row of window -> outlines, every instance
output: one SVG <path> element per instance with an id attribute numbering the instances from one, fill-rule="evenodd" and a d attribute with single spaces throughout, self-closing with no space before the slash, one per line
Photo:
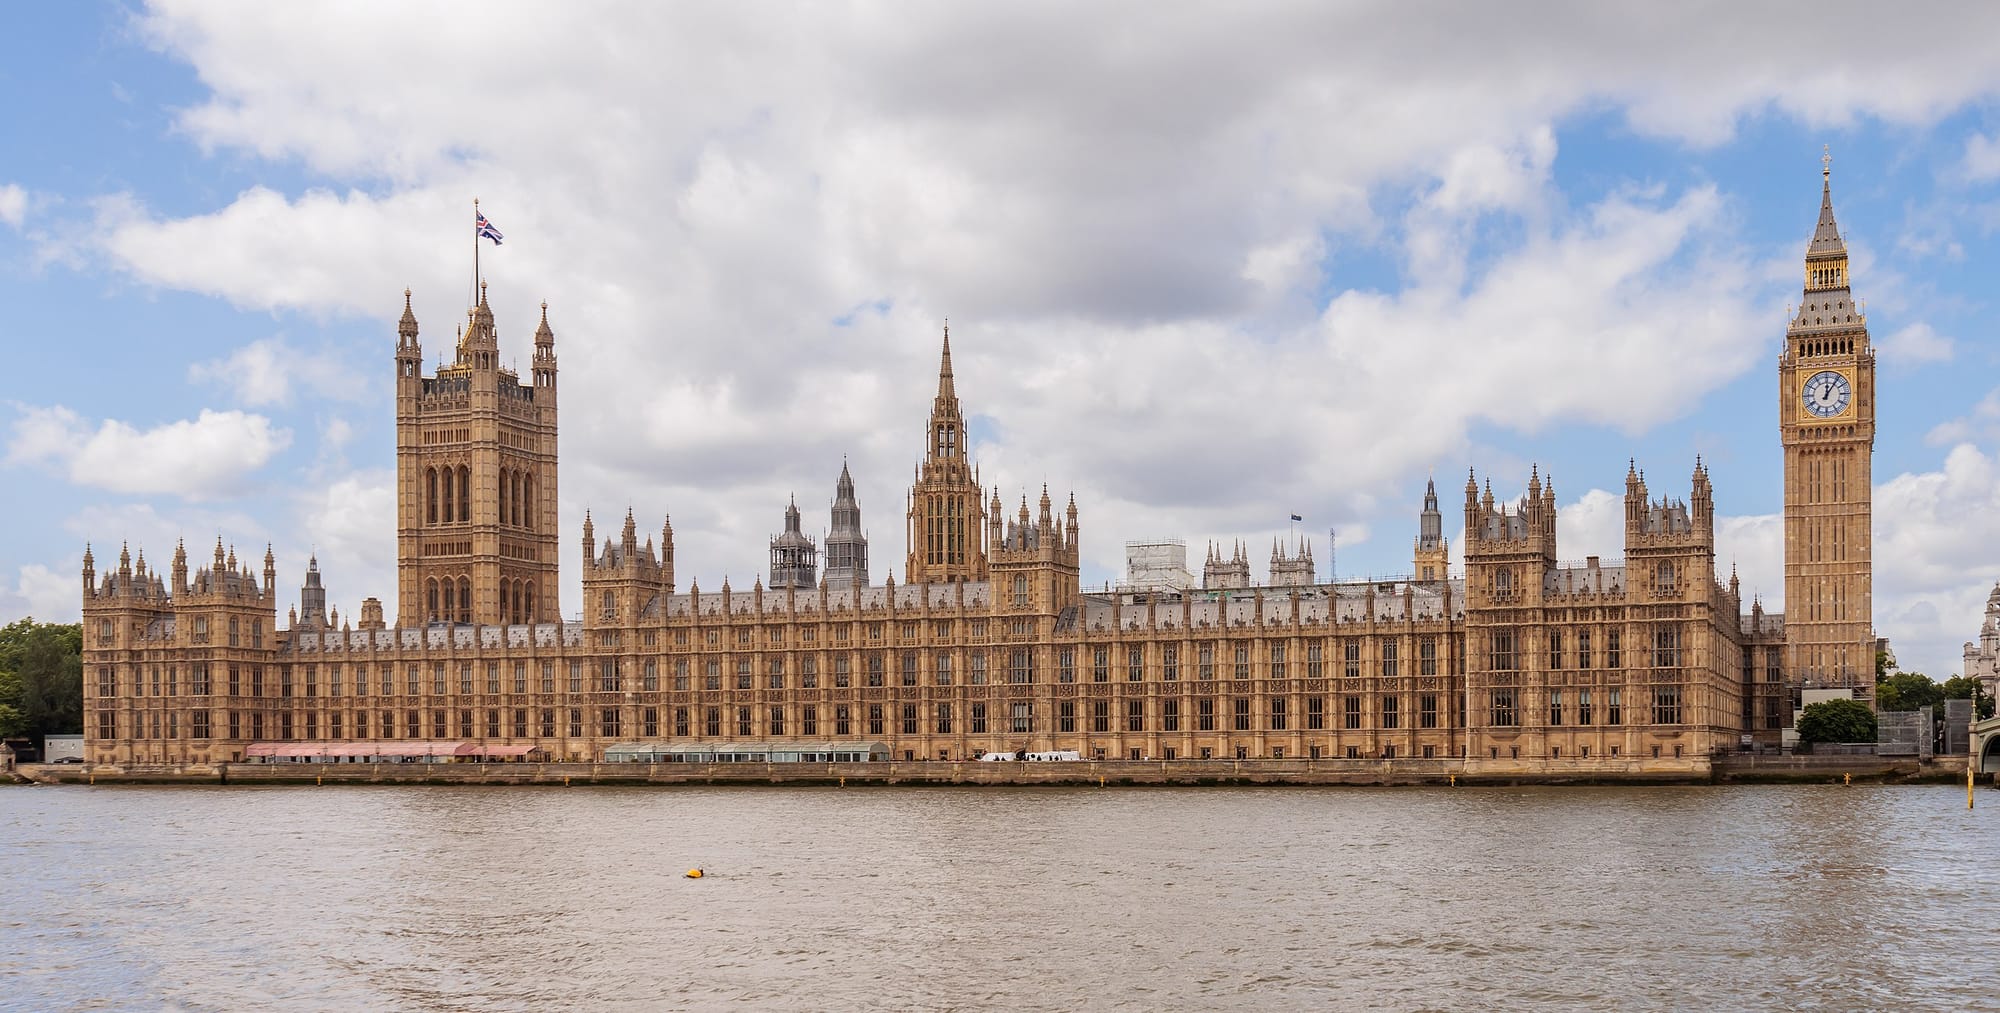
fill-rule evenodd
<path id="1" fill-rule="evenodd" d="M 1574 653 L 1566 652 L 1566 640 L 1563 630 L 1552 629 L 1545 632 L 1547 669 L 1553 671 L 1566 669 L 1566 662 L 1573 659 L 1575 669 L 1593 669 L 1593 632 L 1587 628 L 1574 631 Z M 1525 652 L 1520 649 L 1524 638 L 1517 631 L 1497 630 L 1488 634 L 1489 666 L 1492 671 L 1521 671 Z M 1655 629 L 1650 660 L 1653 668 L 1677 668 L 1684 663 L 1680 628 L 1669 626 Z M 1604 630 L 1602 668 L 1617 669 L 1624 667 L 1622 631 L 1616 628 Z"/>
<path id="2" fill-rule="evenodd" d="M 198 613 L 186 616 L 185 621 L 188 625 L 189 641 L 194 644 L 212 644 L 214 635 L 210 616 Z M 228 615 L 226 619 L 226 645 L 233 647 L 243 646 L 243 617 Z M 247 624 L 249 632 L 249 647 L 261 649 L 264 645 L 264 624 L 261 618 L 251 617 Z M 109 619 L 100 619 L 98 625 L 98 644 L 107 646 L 114 641 L 115 623 Z"/>
<path id="3" fill-rule="evenodd" d="M 354 665 L 351 674 L 344 664 L 275 665 L 277 686 L 267 688 L 265 666 L 217 665 L 225 670 L 228 696 L 247 696 L 308 697 L 355 695 L 442 694 L 557 692 L 558 662 L 540 660 L 531 678 L 530 661 L 406 664 L 399 675 L 395 665 Z M 895 684 L 913 688 L 922 682 L 918 652 L 868 652 L 859 659 L 843 654 L 824 659 L 812 654 L 796 658 L 796 688 L 819 689 L 824 660 L 828 684 L 835 688 L 888 686 L 893 664 Z M 672 690 L 758 689 L 760 681 L 750 659 L 736 658 L 726 672 L 723 658 L 669 658 Z M 1290 668 L 1285 645 L 1271 644 L 1269 661 L 1260 669 L 1250 661 L 1248 644 L 1238 644 L 1223 674 L 1240 681 L 1260 676 L 1279 681 L 1300 674 L 1309 679 L 1324 676 L 1320 644 L 1308 645 L 1302 673 Z M 568 659 L 562 683 L 570 693 L 625 691 L 627 667 L 614 658 Z M 1011 685 L 1036 683 L 1034 649 L 1018 648 L 1005 652 L 1005 673 L 989 673 L 987 651 L 968 652 L 965 682 L 981 686 L 1002 675 Z M 133 670 L 132 696 L 180 696 L 180 666 L 158 664 Z M 1147 674 L 1143 647 L 1126 648 L 1119 671 L 1122 682 L 1144 682 Z M 766 658 L 760 684 L 767 689 L 791 688 L 786 657 Z M 1114 681 L 1111 648 L 1090 648 L 1089 680 L 1099 683 Z M 654 693 L 662 688 L 660 658 L 639 660 L 636 689 Z M 209 696 L 213 683 L 209 662 L 188 666 L 188 696 Z M 932 686 L 952 686 L 957 678 L 953 653 L 936 654 L 930 672 Z M 1161 680 L 1179 681 L 1183 673 L 1177 644 L 1159 645 Z M 1056 683 L 1076 683 L 1080 677 L 1075 647 L 1058 649 Z M 1214 681 L 1217 673 L 1213 643 L 1200 644 L 1193 673 L 1200 682 Z M 118 696 L 115 668 L 98 667 L 97 695 L 104 700 Z M 1350 644 L 1341 671 L 1350 678 L 1359 676 L 1358 645 Z M 1386 643 L 1380 671 L 1385 679 L 1399 674 L 1393 652 Z M 1419 659 L 1418 674 L 1436 674 L 1434 656 Z M 1496 643 L 1513 634 L 1495 633 Z"/>
<path id="4" fill-rule="evenodd" d="M 424 479 L 426 524 L 466 523 L 471 521 L 471 501 L 473 497 L 470 468 L 462 466 L 425 468 Z M 508 468 L 501 468 L 494 491 L 498 524 L 529 530 L 534 529 L 534 475 L 530 472 Z"/>
<path id="5" fill-rule="evenodd" d="M 1185 721 L 1180 699 L 1160 700 L 1155 721 L 1144 700 L 1131 700 L 1115 712 L 1111 701 L 1057 701 L 1053 729 L 1036 727 L 1033 702 L 973 702 L 965 706 L 965 733 L 1107 732 L 1256 731 L 1251 698 L 1198 698 Z M 892 723 L 900 735 L 955 734 L 959 725 L 959 706 L 943 701 L 935 704 L 833 704 L 829 709 L 832 735 L 890 735 Z M 669 711 L 674 736 L 704 735 L 783 736 L 789 733 L 785 707 L 764 707 L 761 726 L 753 720 L 758 707 L 639 707 L 638 734 L 659 737 L 663 710 Z M 503 708 L 485 708 L 481 725 L 473 708 L 458 709 L 455 733 L 460 737 L 513 735 L 555 737 L 562 708 L 535 708 L 512 708 L 510 722 Z M 445 709 L 421 710 L 383 710 L 376 714 L 356 713 L 351 731 L 356 738 L 424 737 L 445 738 L 454 732 Z M 252 740 L 274 731 L 279 739 L 290 739 L 301 730 L 305 739 L 346 738 L 345 715 L 337 712 L 326 715 L 282 713 L 270 717 L 254 711 L 246 716 Z M 141 726 L 134 737 L 180 738 L 179 712 L 136 714 Z M 1281 697 L 1268 700 L 1261 724 L 1270 731 L 1293 730 L 1292 701 Z M 1329 697 L 1305 697 L 1302 730 L 1330 729 Z M 1440 728 L 1440 697 L 1429 693 L 1418 698 L 1414 728 Z M 597 708 L 594 732 L 603 738 L 623 735 L 622 708 Z M 1382 730 L 1402 727 L 1401 698 L 1384 695 L 1377 710 Z M 821 706 L 809 704 L 798 707 L 797 735 L 821 735 Z M 1340 699 L 1341 728 L 1362 729 L 1363 699 L 1349 695 Z M 189 738 L 210 738 L 210 712 L 190 714 Z M 567 708 L 568 736 L 584 736 L 586 708 Z M 98 713 L 100 739 L 116 738 L 116 714 L 108 710 Z M 225 713 L 230 738 L 242 738 L 246 715 L 234 710 Z"/>
<path id="6" fill-rule="evenodd" d="M 1604 689 L 1601 712 L 1597 707 L 1591 690 L 1577 690 L 1572 705 L 1561 690 L 1549 690 L 1547 706 L 1547 725 L 1553 728 L 1568 725 L 1587 726 L 1596 724 L 1600 715 L 1606 725 L 1623 725 L 1626 718 L 1622 689 Z M 1518 706 L 1518 691 L 1514 689 L 1495 689 L 1489 692 L 1489 724 L 1498 727 L 1518 727 L 1524 723 L 1525 708 Z M 1662 686 L 1651 689 L 1651 715 L 1653 724 L 1674 725 L 1683 723 L 1682 689 L 1678 686 Z"/>

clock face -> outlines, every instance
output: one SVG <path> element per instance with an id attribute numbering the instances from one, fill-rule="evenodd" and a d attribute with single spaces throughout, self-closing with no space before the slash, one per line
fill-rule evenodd
<path id="1" fill-rule="evenodd" d="M 1805 410 L 1814 416 L 1821 418 L 1830 418 L 1844 413 L 1851 400 L 1851 390 L 1849 382 L 1844 375 L 1833 371 L 1821 371 L 1808 378 L 1802 389 L 1802 399 Z"/>

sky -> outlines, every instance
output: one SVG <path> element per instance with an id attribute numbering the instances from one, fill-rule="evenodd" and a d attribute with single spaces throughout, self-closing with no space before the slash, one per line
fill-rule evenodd
<path id="1" fill-rule="evenodd" d="M 220 539 L 254 558 L 273 545 L 288 606 L 314 552 L 341 613 L 394 594 L 392 349 L 406 286 L 434 362 L 472 298 L 472 199 L 507 236 L 481 254 L 505 358 L 525 362 L 543 300 L 560 355 L 564 611 L 576 612 L 582 518 L 674 525 L 681 582 L 751 584 L 791 494 L 822 531 L 843 458 L 855 476 L 877 578 L 902 572 L 904 496 L 920 453 L 945 319 L 981 474 L 1004 498 L 1076 495 L 1087 586 L 1118 578 L 1127 540 L 1185 538 L 1196 570 L 1209 542 L 1247 541 L 1260 580 L 1274 538 L 1311 538 L 1322 576 L 1407 574 L 1425 480 L 1436 476 L 1452 541 L 1468 468 L 1512 500 L 1535 468 L 1556 483 L 1560 556 L 1620 558 L 1623 475 L 1635 459 L 1656 495 L 1685 497 L 1697 455 L 1711 467 L 1718 513 L 1718 575 L 1783 608 L 1776 362 L 1830 150 L 1834 201 L 1878 353 L 1874 617 L 1905 669 L 1952 675 L 2000 570 L 2000 392 L 1991 324 L 2000 230 L 2000 5 L 1748 4 L 523 4 L 476 3 L 26 5 L 0 13 L 0 348 L 0 616 L 74 620 L 86 542 L 103 565 L 126 542 L 162 567 L 183 537 L 198 560 Z"/>

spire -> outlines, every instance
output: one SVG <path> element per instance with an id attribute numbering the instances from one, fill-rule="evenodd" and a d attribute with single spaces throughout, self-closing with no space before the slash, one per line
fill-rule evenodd
<path id="1" fill-rule="evenodd" d="M 1436 551 L 1443 546 L 1442 519 L 1436 494 L 1434 480 L 1429 480 L 1427 486 L 1420 518 L 1420 527 L 1418 541 L 1418 549 L 1424 551 Z"/>
<path id="2" fill-rule="evenodd" d="M 553 334 L 549 325 L 547 311 L 548 305 L 545 299 L 540 305 L 541 312 L 540 321 L 534 335 L 534 341 L 537 346 L 553 344 Z"/>
<path id="3" fill-rule="evenodd" d="M 955 387 L 949 340 L 948 318 L 944 324 L 938 392 L 937 397 L 941 403 L 956 401 Z"/>
<path id="4" fill-rule="evenodd" d="M 1835 219 L 1830 196 L 1830 148 L 1823 148 L 1823 179 L 1822 202 L 1816 227 L 1808 251 L 1808 257 L 1814 259 L 1825 257 L 1846 257 L 1846 251 Z"/>
<path id="5" fill-rule="evenodd" d="M 824 576 L 828 577 L 834 587 L 865 587 L 868 583 L 868 540 L 861 526 L 861 514 L 847 461 L 844 457 L 842 470 L 836 484 L 836 498 L 831 511 L 831 528 L 823 542 Z"/>

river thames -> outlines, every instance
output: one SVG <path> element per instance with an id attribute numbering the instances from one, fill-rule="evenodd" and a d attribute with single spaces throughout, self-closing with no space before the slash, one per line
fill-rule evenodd
<path id="1" fill-rule="evenodd" d="M 1995 945 L 2000 923 L 2000 792 L 1968 814 L 1962 787 L 1828 787 L 1444 789 L 968 789 L 154 788 L 0 788 L 6 877 L 1 893 L 0 1007 L 27 1009 L 349 1009 L 960 1008 L 965 1009 L 1996 1008 Z"/>

